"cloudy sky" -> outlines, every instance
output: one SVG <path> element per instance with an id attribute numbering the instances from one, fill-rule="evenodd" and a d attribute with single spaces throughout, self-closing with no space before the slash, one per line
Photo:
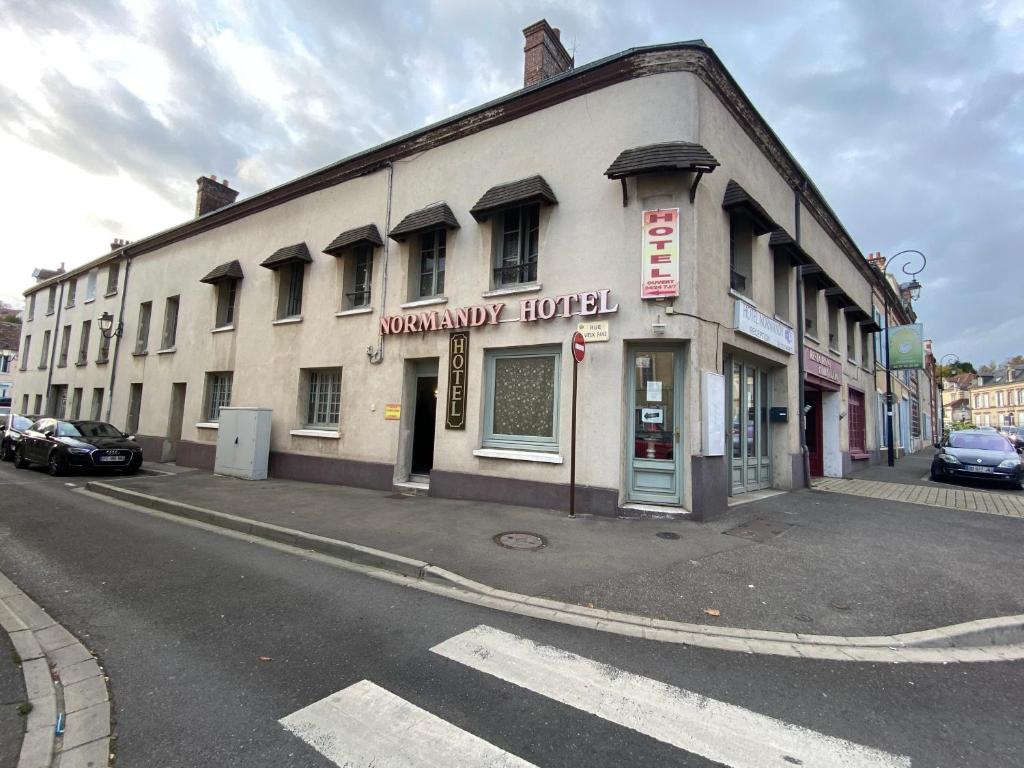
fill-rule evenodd
<path id="1" fill-rule="evenodd" d="M 4 224 L 0 269 L 0 299 L 18 302 L 35 266 L 78 265 L 105 253 L 112 238 L 137 239 L 192 217 L 196 176 L 207 173 L 229 178 L 243 198 L 362 149 L 521 87 L 523 26 L 543 17 L 563 30 L 563 39 L 582 64 L 632 46 L 702 37 L 709 43 L 821 189 L 864 253 L 917 248 L 928 256 L 918 310 L 939 355 L 950 352 L 978 363 L 1024 352 L 1024 130 L 1024 2 L 860 0 L 690 2 L 550 0 L 491 3 L 480 0 L 376 0 L 201 0 L 0 0 L 0 203 Z"/>

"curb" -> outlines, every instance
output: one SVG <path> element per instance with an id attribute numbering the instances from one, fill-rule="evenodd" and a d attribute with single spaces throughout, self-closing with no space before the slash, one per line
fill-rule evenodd
<path id="1" fill-rule="evenodd" d="M 8 634 L 21 662 L 27 697 L 32 709 L 28 715 L 17 768 L 50 768 L 57 760 L 63 768 L 109 765 L 111 757 L 111 702 L 103 669 L 87 648 L 0 572 L 0 624 Z"/>
<path id="2" fill-rule="evenodd" d="M 432 564 L 388 552 L 153 496 L 103 482 L 88 482 L 85 491 L 125 503 L 267 540 L 276 544 L 353 563 L 370 575 L 482 606 L 526 616 L 643 639 L 731 651 L 839 661 L 862 661 L 886 663 L 935 663 L 1024 660 L 1024 615 L 990 618 L 911 633 L 854 637 L 819 635 L 690 624 L 577 605 L 493 588 Z"/>

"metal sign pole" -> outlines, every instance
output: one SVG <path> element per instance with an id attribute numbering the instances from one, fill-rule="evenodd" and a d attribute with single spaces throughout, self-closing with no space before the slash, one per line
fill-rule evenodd
<path id="1" fill-rule="evenodd" d="M 577 375 L 579 363 L 574 357 L 572 388 L 571 429 L 570 474 L 569 518 L 575 518 L 575 480 L 576 458 L 576 421 L 577 399 Z"/>

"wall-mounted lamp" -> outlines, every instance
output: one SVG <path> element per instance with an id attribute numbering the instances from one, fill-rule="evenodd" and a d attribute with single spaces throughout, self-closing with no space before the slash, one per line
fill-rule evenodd
<path id="1" fill-rule="evenodd" d="M 118 322 L 116 329 L 113 329 L 113 316 L 108 312 L 104 312 L 100 317 L 98 321 L 99 328 L 104 338 L 109 339 L 122 336 L 123 328 L 123 323 Z"/>

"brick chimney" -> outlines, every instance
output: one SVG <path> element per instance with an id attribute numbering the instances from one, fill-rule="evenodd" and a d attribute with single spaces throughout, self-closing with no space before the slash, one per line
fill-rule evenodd
<path id="1" fill-rule="evenodd" d="M 112 252 L 117 250 L 129 244 L 129 241 L 120 238 L 116 238 L 111 241 L 110 247 L 110 251 Z"/>
<path id="2" fill-rule="evenodd" d="M 867 263 L 881 273 L 884 273 L 885 261 L 886 261 L 881 252 L 874 252 L 868 254 L 866 258 Z"/>
<path id="3" fill-rule="evenodd" d="M 524 86 L 530 86 L 573 68 L 574 61 L 560 41 L 560 30 L 552 27 L 543 19 L 523 29 L 525 41 Z"/>
<path id="4" fill-rule="evenodd" d="M 237 191 L 230 188 L 228 180 L 218 181 L 214 174 L 207 177 L 201 177 L 196 180 L 198 186 L 196 204 L 196 218 L 234 203 L 238 195 Z"/>

